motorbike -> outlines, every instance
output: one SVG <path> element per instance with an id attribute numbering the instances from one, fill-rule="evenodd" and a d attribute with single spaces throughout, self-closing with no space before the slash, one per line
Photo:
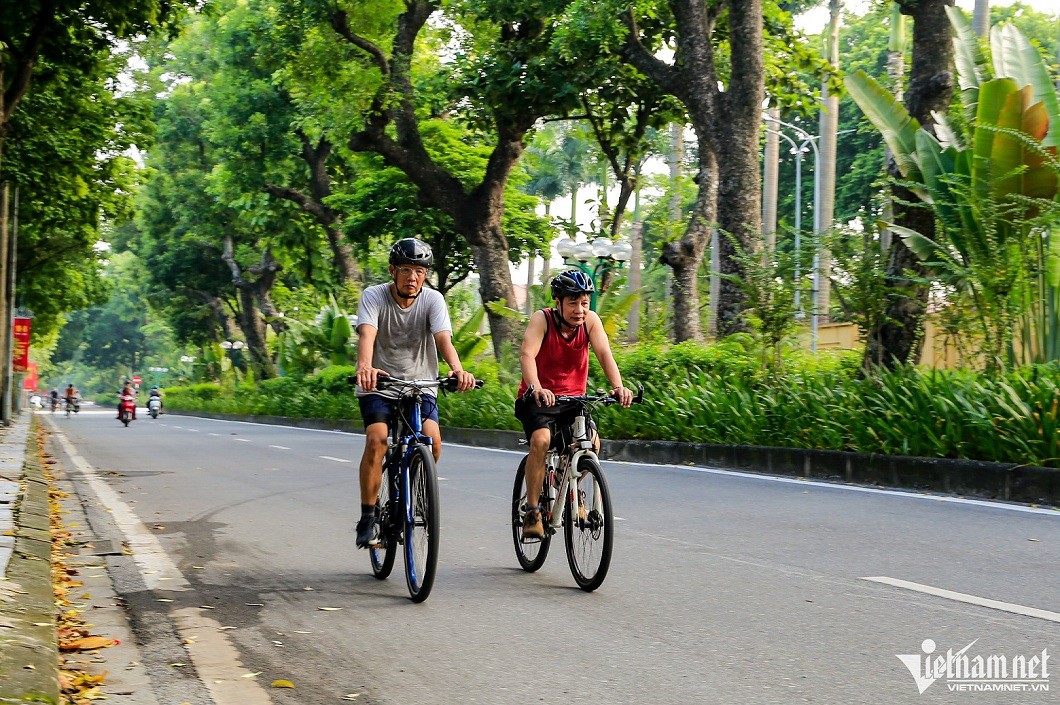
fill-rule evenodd
<path id="1" fill-rule="evenodd" d="M 79 412 L 80 399 L 76 397 L 65 399 L 65 413 L 68 418 L 70 416 L 71 412 L 75 413 Z"/>
<path id="2" fill-rule="evenodd" d="M 156 420 L 161 410 L 161 399 L 156 396 L 152 396 L 148 401 L 147 407 L 151 417 Z"/>
<path id="3" fill-rule="evenodd" d="M 129 424 L 134 418 L 136 405 L 134 396 L 130 395 L 122 395 L 120 399 L 119 414 L 119 418 L 127 428 Z"/>

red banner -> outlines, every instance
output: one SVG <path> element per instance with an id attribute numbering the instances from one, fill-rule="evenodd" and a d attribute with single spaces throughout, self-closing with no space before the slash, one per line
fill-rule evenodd
<path id="1" fill-rule="evenodd" d="M 19 372 L 23 372 L 27 370 L 29 363 L 30 333 L 31 329 L 31 318 L 18 317 L 13 319 L 13 370 Z"/>
<path id="2" fill-rule="evenodd" d="M 27 368 L 23 383 L 23 389 L 30 391 L 36 391 L 39 383 L 37 364 L 30 362 Z"/>

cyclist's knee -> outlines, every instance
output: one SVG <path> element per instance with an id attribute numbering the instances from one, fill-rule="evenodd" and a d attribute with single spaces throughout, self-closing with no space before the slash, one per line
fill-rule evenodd
<path id="1" fill-rule="evenodd" d="M 551 433 L 548 428 L 536 429 L 532 434 L 529 441 L 531 452 L 542 455 L 546 454 L 551 442 Z"/>

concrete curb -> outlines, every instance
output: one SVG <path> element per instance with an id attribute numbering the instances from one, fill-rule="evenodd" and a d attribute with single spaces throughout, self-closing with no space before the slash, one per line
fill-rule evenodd
<path id="1" fill-rule="evenodd" d="M 48 485 L 35 454 L 26 452 L 27 445 L 35 439 L 36 421 L 21 417 L 6 432 L 1 443 L 6 462 L 17 458 L 21 467 L 20 492 L 13 513 L 14 544 L 4 573 L 0 578 L 0 703 L 58 703 L 60 695 L 55 605 L 51 577 L 51 541 Z"/>
<path id="2" fill-rule="evenodd" d="M 605 459 L 659 464 L 694 465 L 770 475 L 790 476 L 841 483 L 935 492 L 1038 505 L 1060 506 L 1060 469 L 983 461 L 858 453 L 808 449 L 629 440 L 602 440 L 601 454 Z M 360 433 L 364 428 L 354 421 L 173 411 L 181 415 Z M 445 427 L 443 436 L 447 441 L 480 447 L 519 449 L 520 431 Z"/>

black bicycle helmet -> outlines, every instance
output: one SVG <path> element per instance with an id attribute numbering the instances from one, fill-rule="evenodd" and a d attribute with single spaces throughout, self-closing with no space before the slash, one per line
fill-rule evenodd
<path id="1" fill-rule="evenodd" d="M 570 270 L 559 273 L 551 282 L 551 292 L 553 299 L 557 301 L 561 298 L 595 293 L 595 288 L 592 279 L 580 270 Z"/>
<path id="2" fill-rule="evenodd" d="M 430 268 L 433 263 L 433 254 L 431 248 L 425 243 L 415 238 L 404 238 L 395 243 L 389 252 L 389 265 L 409 264 Z"/>

